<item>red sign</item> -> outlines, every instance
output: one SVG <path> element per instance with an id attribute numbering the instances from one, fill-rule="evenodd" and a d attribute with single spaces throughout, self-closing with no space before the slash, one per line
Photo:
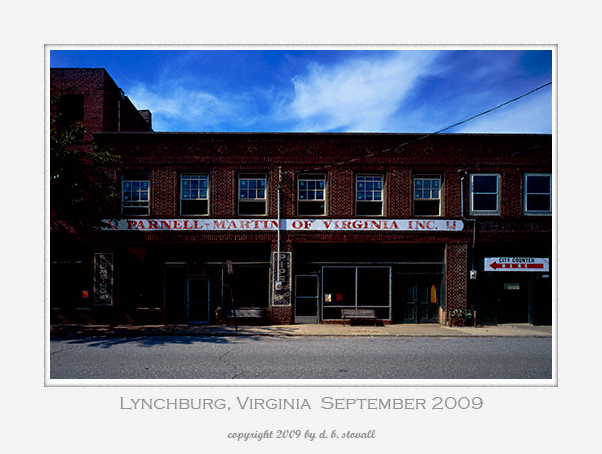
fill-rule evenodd
<path id="1" fill-rule="evenodd" d="M 89 297 L 89 291 L 85 290 L 83 291 L 82 292 L 82 299 L 88 299 Z"/>

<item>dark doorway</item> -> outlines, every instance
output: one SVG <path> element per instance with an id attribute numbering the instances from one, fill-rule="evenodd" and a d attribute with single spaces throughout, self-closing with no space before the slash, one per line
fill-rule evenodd
<path id="1" fill-rule="evenodd" d="M 210 282 L 208 279 L 198 278 L 187 278 L 187 323 L 209 323 L 210 317 Z"/>
<path id="2" fill-rule="evenodd" d="M 529 323 L 529 300 L 528 281 L 525 277 L 516 275 L 511 279 L 506 279 L 500 284 L 497 312 L 497 324 L 512 323 Z"/>

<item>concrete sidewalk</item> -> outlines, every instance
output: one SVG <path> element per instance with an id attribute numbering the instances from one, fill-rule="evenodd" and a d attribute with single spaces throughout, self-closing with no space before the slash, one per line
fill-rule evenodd
<path id="1" fill-rule="evenodd" d="M 382 326 L 323 324 L 309 324 L 303 325 L 238 326 L 238 330 L 234 326 L 214 325 L 147 325 L 143 326 L 125 325 L 113 326 L 91 325 L 51 325 L 50 330 L 51 337 L 80 336 L 121 336 L 126 337 L 179 335 L 184 336 L 277 336 L 281 337 L 304 336 L 322 336 L 326 337 L 349 336 L 356 336 L 375 337 L 379 336 L 400 337 L 552 337 L 553 330 L 552 326 L 535 326 L 528 324 L 509 324 L 474 327 L 451 327 L 434 324 L 399 324 Z"/>

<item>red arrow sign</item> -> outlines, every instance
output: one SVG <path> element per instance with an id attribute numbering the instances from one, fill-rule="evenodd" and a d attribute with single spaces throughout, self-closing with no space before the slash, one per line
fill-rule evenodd
<path id="1" fill-rule="evenodd" d="M 549 259 L 545 258 L 531 257 L 485 257 L 484 262 L 484 271 L 506 272 L 545 272 L 549 270 Z"/>
<path id="2" fill-rule="evenodd" d="M 494 262 L 490 264 L 491 268 L 495 270 L 502 268 L 509 269 L 543 269 L 544 265 L 540 263 L 527 264 L 523 263 L 506 263 L 502 264 L 500 263 Z"/>

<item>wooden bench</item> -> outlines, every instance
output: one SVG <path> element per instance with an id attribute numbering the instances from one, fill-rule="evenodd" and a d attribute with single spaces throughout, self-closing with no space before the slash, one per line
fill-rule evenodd
<path id="1" fill-rule="evenodd" d="M 269 310 L 255 309 L 232 309 L 227 312 L 226 316 L 227 322 L 232 321 L 236 322 L 241 321 L 246 321 L 250 322 L 252 321 L 260 323 L 265 323 L 269 318 Z"/>
<path id="2" fill-rule="evenodd" d="M 341 316 L 344 320 L 344 324 L 347 321 L 351 322 L 351 320 L 371 320 L 375 321 L 377 320 L 374 309 L 341 309 Z"/>
<path id="3" fill-rule="evenodd" d="M 262 318 L 264 312 L 260 309 L 235 309 L 233 310 L 229 310 L 227 316 L 229 318 Z"/>

